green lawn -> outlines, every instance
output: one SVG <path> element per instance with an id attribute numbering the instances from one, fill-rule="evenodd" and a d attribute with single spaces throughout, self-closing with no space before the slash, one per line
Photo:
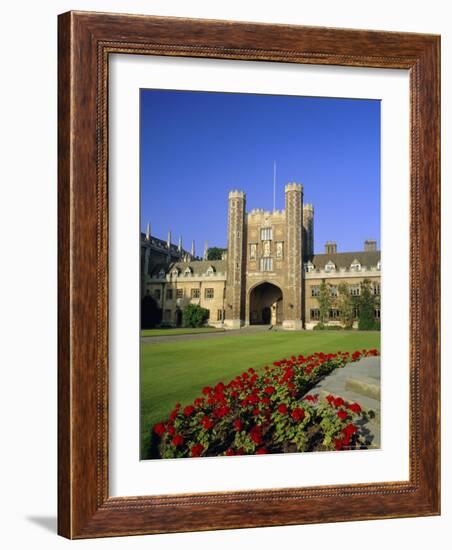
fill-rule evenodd
<path id="1" fill-rule="evenodd" d="M 212 327 L 203 327 L 199 328 L 178 328 L 156 329 L 145 329 L 141 331 L 141 336 L 149 337 L 162 336 L 169 336 L 189 334 L 203 333 L 218 332 L 224 332 L 224 329 L 219 329 Z"/>
<path id="2" fill-rule="evenodd" d="M 243 334 L 215 338 L 184 340 L 151 344 L 141 344 L 141 378 L 140 382 L 141 404 L 141 448 L 143 457 L 143 449 L 148 443 L 150 428 L 156 423 L 165 419 L 176 403 L 187 404 L 199 395 L 204 386 L 214 384 L 220 381 L 227 382 L 250 367 L 258 369 L 279 359 L 293 355 L 323 352 L 351 351 L 374 348 L 380 349 L 380 332 L 339 331 L 321 331 L 289 332 L 280 331 Z"/>

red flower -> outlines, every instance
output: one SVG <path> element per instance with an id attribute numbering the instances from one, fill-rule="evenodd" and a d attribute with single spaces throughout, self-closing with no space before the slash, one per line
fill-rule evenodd
<path id="1" fill-rule="evenodd" d="M 352 403 L 347 406 L 348 409 L 353 412 L 358 414 L 361 413 L 361 408 L 359 404 L 357 403 Z"/>
<path id="2" fill-rule="evenodd" d="M 358 429 L 353 423 L 349 423 L 342 429 L 342 433 L 350 438 L 350 437 L 356 433 Z"/>
<path id="3" fill-rule="evenodd" d="M 259 448 L 256 452 L 256 454 L 260 454 L 258 455 L 264 454 L 268 454 L 268 452 L 266 448 L 264 447 Z"/>
<path id="4" fill-rule="evenodd" d="M 250 431 L 250 436 L 252 440 L 256 445 L 260 445 L 262 442 L 262 435 L 261 430 L 259 426 L 254 426 Z"/>
<path id="5" fill-rule="evenodd" d="M 182 436 L 178 434 L 179 435 L 175 435 L 172 440 L 172 444 L 177 447 L 180 446 L 182 446 L 184 442 L 184 440 Z"/>
<path id="6" fill-rule="evenodd" d="M 204 451 L 204 447 L 202 444 L 198 443 L 199 444 L 196 444 L 191 447 L 191 456 L 194 457 L 199 457 L 202 453 Z"/>
<path id="7" fill-rule="evenodd" d="M 287 414 L 288 410 L 286 405 L 284 404 L 280 404 L 278 407 L 278 412 L 280 412 L 282 414 Z"/>
<path id="8" fill-rule="evenodd" d="M 343 441 L 341 439 L 337 439 L 334 441 L 335 445 L 335 449 L 339 451 L 340 450 L 341 450 L 343 446 Z"/>
<path id="9" fill-rule="evenodd" d="M 243 428 L 243 423 L 240 419 L 236 419 L 233 423 L 233 425 L 236 431 L 241 431 Z"/>
<path id="10" fill-rule="evenodd" d="M 211 391 L 212 388 L 208 386 L 207 386 L 203 388 L 202 392 L 204 395 L 208 395 Z"/>
<path id="11" fill-rule="evenodd" d="M 231 456 L 235 455 L 235 453 L 233 449 L 232 448 L 228 448 L 225 453 L 226 456 Z"/>
<path id="12" fill-rule="evenodd" d="M 258 416 L 260 413 L 260 409 L 258 408 L 254 408 L 256 409 L 253 409 L 252 413 L 254 416 Z"/>
<path id="13" fill-rule="evenodd" d="M 154 426 L 154 431 L 158 436 L 162 437 L 166 430 L 165 424 L 163 423 L 159 423 Z"/>
<path id="14" fill-rule="evenodd" d="M 257 395 L 253 394 L 252 394 L 247 397 L 248 404 L 255 404 L 259 403 L 259 399 Z"/>
<path id="15" fill-rule="evenodd" d="M 194 405 L 198 408 L 202 407 L 205 401 L 205 399 L 203 398 L 196 398 L 194 401 Z"/>
<path id="16" fill-rule="evenodd" d="M 195 409 L 194 406 L 190 405 L 189 405 L 185 407 L 183 411 L 184 415 L 184 416 L 188 417 L 189 416 L 193 413 Z"/>
<path id="17" fill-rule="evenodd" d="M 212 420 L 206 415 L 201 419 L 201 421 L 200 422 L 204 428 L 204 429 L 208 430 L 212 428 L 214 424 Z"/>
<path id="18" fill-rule="evenodd" d="M 345 404 L 344 400 L 340 397 L 336 397 L 334 400 L 334 405 L 336 408 L 341 406 L 345 405 Z"/>
<path id="19" fill-rule="evenodd" d="M 269 395 L 271 395 L 275 393 L 276 391 L 274 387 L 272 386 L 267 386 L 264 390 L 265 393 Z"/>
<path id="20" fill-rule="evenodd" d="M 303 420 L 305 416 L 305 412 L 303 408 L 298 407 L 294 409 L 291 414 L 292 418 L 297 422 L 301 421 Z"/>
<path id="21" fill-rule="evenodd" d="M 261 400 L 262 403 L 267 406 L 270 405 L 270 399 L 267 397 L 263 397 Z"/>
<path id="22" fill-rule="evenodd" d="M 347 417 L 348 416 L 346 411 L 341 410 L 339 411 L 338 411 L 337 415 L 341 420 L 345 420 Z"/>
<path id="23" fill-rule="evenodd" d="M 318 396 L 314 395 L 307 395 L 304 399 L 313 403 L 317 402 L 318 398 Z"/>
<path id="24" fill-rule="evenodd" d="M 227 406 L 220 406 L 222 407 L 217 407 L 213 412 L 213 413 L 217 418 L 221 418 L 225 416 L 230 412 L 230 408 Z"/>
<path id="25" fill-rule="evenodd" d="M 326 399 L 329 403 L 330 404 L 332 404 L 333 403 L 335 398 L 334 397 L 334 396 L 330 394 L 330 395 L 327 396 Z"/>

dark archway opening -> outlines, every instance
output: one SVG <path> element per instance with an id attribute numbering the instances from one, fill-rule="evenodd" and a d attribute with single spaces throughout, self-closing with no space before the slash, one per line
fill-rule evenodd
<path id="1" fill-rule="evenodd" d="M 283 319 L 283 295 L 280 288 L 273 284 L 266 282 L 260 284 L 252 289 L 250 293 L 250 319 L 249 321 L 251 325 L 274 325 L 281 324 Z"/>

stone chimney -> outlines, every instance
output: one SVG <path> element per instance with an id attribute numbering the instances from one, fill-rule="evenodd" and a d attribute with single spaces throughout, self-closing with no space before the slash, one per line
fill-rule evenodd
<path id="1" fill-rule="evenodd" d="M 332 241 L 327 241 L 325 244 L 325 254 L 336 254 L 337 252 L 337 246 L 336 242 Z"/>
<path id="2" fill-rule="evenodd" d="M 369 251 L 376 251 L 377 249 L 377 245 L 376 240 L 365 240 L 364 245 L 364 251 L 368 252 Z"/>

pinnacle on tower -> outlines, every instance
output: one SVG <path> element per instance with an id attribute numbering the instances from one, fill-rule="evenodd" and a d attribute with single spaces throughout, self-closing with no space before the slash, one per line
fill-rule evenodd
<path id="1" fill-rule="evenodd" d="M 204 243 L 204 251 L 203 258 L 204 260 L 208 260 L 208 243 L 206 240 Z"/>
<path id="2" fill-rule="evenodd" d="M 146 240 L 148 240 L 149 242 L 151 235 L 151 226 L 150 222 L 147 223 L 146 234 Z"/>

